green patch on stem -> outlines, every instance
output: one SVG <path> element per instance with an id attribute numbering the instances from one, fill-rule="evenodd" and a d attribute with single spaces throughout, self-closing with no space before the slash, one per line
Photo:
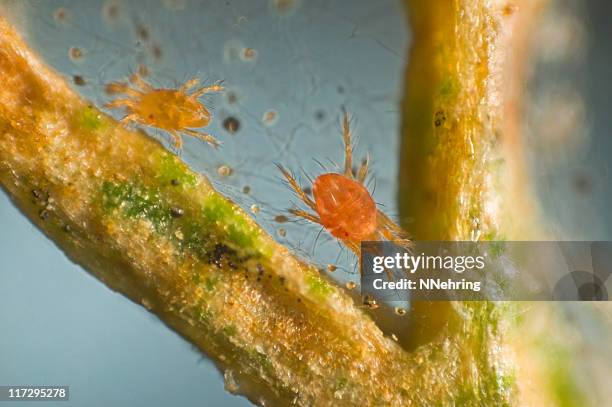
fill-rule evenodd
<path id="1" fill-rule="evenodd" d="M 78 113 L 77 123 L 84 129 L 91 132 L 96 131 L 104 127 L 105 123 L 106 123 L 102 115 L 98 110 L 91 106 L 87 106 Z"/>
<path id="2" fill-rule="evenodd" d="M 102 208 L 109 213 L 115 210 L 119 210 L 121 214 L 128 218 L 149 220 L 154 226 L 156 231 L 161 234 L 165 234 L 181 253 L 186 252 L 192 253 L 201 260 L 208 260 L 211 249 L 212 235 L 211 229 L 213 225 L 207 223 L 205 219 L 199 219 L 188 216 L 183 216 L 179 219 L 174 219 L 171 205 L 165 202 L 157 189 L 143 186 L 137 183 L 105 181 L 102 185 Z M 194 283 L 199 283 L 201 277 L 197 274 L 193 275 Z"/>
<path id="3" fill-rule="evenodd" d="M 210 194 L 203 205 L 203 213 L 206 220 L 211 223 L 216 223 L 222 225 L 227 234 L 228 240 L 240 248 L 254 248 L 258 242 L 261 233 L 258 228 L 247 220 L 246 215 L 241 212 L 234 204 L 217 194 Z"/>
<path id="4" fill-rule="evenodd" d="M 450 98 L 458 94 L 460 87 L 459 83 L 455 77 L 449 74 L 444 77 L 440 82 L 438 92 L 441 97 Z"/>
<path id="5" fill-rule="evenodd" d="M 517 388 L 516 377 L 515 373 L 512 371 L 501 375 L 498 380 L 501 388 L 504 391 L 512 391 Z"/>
<path id="6" fill-rule="evenodd" d="M 313 273 L 306 277 L 306 281 L 309 287 L 309 292 L 313 295 L 321 299 L 326 299 L 330 294 L 334 292 L 334 288 L 325 280 L 319 276 Z"/>
<path id="7" fill-rule="evenodd" d="M 222 330 L 223 334 L 228 337 L 232 337 L 236 335 L 237 333 L 237 329 L 235 325 L 228 325 L 222 328 Z"/>
<path id="8" fill-rule="evenodd" d="M 336 390 L 341 390 L 346 388 L 348 384 L 348 379 L 345 377 L 341 377 L 336 380 L 335 387 Z"/>
<path id="9" fill-rule="evenodd" d="M 196 309 L 196 317 L 201 323 L 206 324 L 210 324 L 212 321 L 212 313 L 203 306 L 202 306 L 198 309 Z"/>
<path id="10" fill-rule="evenodd" d="M 167 185 L 170 184 L 190 187 L 195 185 L 197 181 L 196 175 L 182 162 L 175 156 L 167 152 L 163 152 L 159 158 L 159 164 L 157 176 L 158 181 L 163 185 Z"/>
<path id="11" fill-rule="evenodd" d="M 260 370 L 262 372 L 270 375 L 274 375 L 275 371 L 272 364 L 269 359 L 267 355 L 258 351 L 254 349 L 250 351 L 249 350 L 248 354 L 251 359 L 254 363 Z"/>
<path id="12" fill-rule="evenodd" d="M 207 260 L 209 254 L 212 249 L 213 234 L 210 231 L 209 225 L 199 224 L 196 220 L 183 225 L 182 230 L 184 235 L 183 239 L 176 239 L 175 242 L 181 252 L 185 252 L 186 251 L 192 253 L 201 260 Z M 199 284 L 200 281 L 200 275 L 196 274 L 194 277 Z"/>
<path id="13" fill-rule="evenodd" d="M 159 194 L 156 190 L 138 185 L 125 182 L 119 183 L 114 183 L 109 181 L 105 181 L 102 186 L 102 204 L 104 209 L 108 211 L 119 209 L 127 218 L 140 218 L 149 220 L 154 226 L 158 233 L 165 232 L 172 217 L 170 209 L 162 204 Z"/>
<path id="14" fill-rule="evenodd" d="M 193 246 L 196 252 L 203 251 L 195 247 L 205 243 L 198 238 L 201 228 L 215 225 L 218 230 L 223 231 L 229 241 L 239 248 L 255 250 L 261 255 L 267 258 L 272 257 L 273 247 L 260 238 L 262 233 L 254 224 L 250 222 L 245 214 L 240 211 L 238 207 L 218 194 L 211 192 L 202 204 L 202 220 L 186 228 L 185 235 L 189 238 L 182 245 Z M 159 162 L 156 178 L 162 186 L 171 185 L 178 187 L 191 187 L 197 185 L 197 176 L 182 162 L 175 156 L 166 152 L 161 152 L 156 158 Z"/>
<path id="15" fill-rule="evenodd" d="M 208 292 L 213 292 L 218 282 L 218 278 L 214 278 L 208 277 L 205 280 L 205 287 Z"/>

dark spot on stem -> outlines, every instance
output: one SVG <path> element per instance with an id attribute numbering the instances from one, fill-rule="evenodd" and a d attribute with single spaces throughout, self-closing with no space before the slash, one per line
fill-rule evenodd
<path id="1" fill-rule="evenodd" d="M 46 209 L 41 209 L 38 214 L 40 219 L 44 221 L 45 220 L 47 219 L 49 215 L 49 211 Z"/>
<path id="2" fill-rule="evenodd" d="M 378 304 L 375 298 L 372 297 L 368 295 L 366 295 L 363 299 L 363 304 L 369 308 L 371 309 L 375 309 L 378 308 Z"/>
<path id="3" fill-rule="evenodd" d="M 182 217 L 184 213 L 183 209 L 177 207 L 173 207 L 170 209 L 170 213 L 173 218 L 178 218 Z"/>
<path id="4" fill-rule="evenodd" d="M 438 111 L 437 111 L 434 116 L 434 123 L 436 127 L 440 127 L 444 124 L 446 120 L 446 116 L 444 111 L 442 110 Z"/>
<path id="5" fill-rule="evenodd" d="M 31 191 L 34 199 L 33 200 L 34 203 L 40 206 L 46 207 L 49 202 L 50 198 L 49 192 L 47 191 L 36 188 Z"/>
<path id="6" fill-rule="evenodd" d="M 209 256 L 209 263 L 215 264 L 219 267 L 223 267 L 223 260 L 227 258 L 230 267 L 235 268 L 235 264 L 229 261 L 229 257 L 236 255 L 236 251 L 232 249 L 226 245 L 218 243 L 220 244 L 216 244 L 213 250 Z"/>

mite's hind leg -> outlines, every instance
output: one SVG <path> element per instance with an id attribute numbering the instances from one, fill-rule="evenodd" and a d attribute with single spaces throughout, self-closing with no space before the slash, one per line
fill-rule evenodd
<path id="1" fill-rule="evenodd" d="M 181 131 L 188 135 L 199 139 L 204 141 L 210 144 L 214 147 L 217 148 L 221 146 L 221 143 L 211 135 L 205 133 L 201 133 L 197 131 L 188 129 L 184 129 Z"/>
<path id="2" fill-rule="evenodd" d="M 378 226 L 379 231 L 385 239 L 392 241 L 396 241 L 398 245 L 406 249 L 410 247 L 410 241 L 408 240 L 408 236 L 406 232 L 386 215 L 380 210 L 377 212 Z"/>
<path id="3" fill-rule="evenodd" d="M 296 193 L 301 200 L 313 210 L 317 213 L 316 205 L 301 188 L 295 179 L 288 170 L 287 170 L 280 164 L 276 164 L 279 169 L 282 173 L 292 188 Z"/>
<path id="4" fill-rule="evenodd" d="M 377 256 L 384 256 L 384 254 L 382 246 L 373 246 L 375 247 L 370 246 L 370 250 L 369 254 Z M 389 281 L 395 280 L 394 276 L 391 270 L 384 266 L 384 271 L 388 277 Z M 357 248 L 358 252 L 356 252 L 359 262 L 360 266 L 362 266 L 361 261 L 361 242 L 357 243 Z M 375 235 L 367 239 L 369 241 L 378 241 L 377 236 Z M 351 249 L 354 251 L 356 250 Z"/>
<path id="5" fill-rule="evenodd" d="M 360 263 L 361 263 L 361 248 L 360 243 L 359 241 L 351 240 L 342 240 L 342 243 L 350 250 L 356 255 Z M 360 271 L 361 273 L 361 269 L 360 267 Z"/>
<path id="6" fill-rule="evenodd" d="M 131 121 L 132 122 L 137 123 L 139 118 L 138 115 L 134 114 L 128 114 L 119 120 L 119 123 L 125 127 L 127 127 Z"/>
<path id="7" fill-rule="evenodd" d="M 343 134 L 343 138 L 345 149 L 344 174 L 346 177 L 353 178 L 352 171 L 352 153 L 351 136 L 349 126 L 349 117 L 347 112 L 344 112 L 343 119 L 342 128 Z"/>
<path id="8" fill-rule="evenodd" d="M 223 86 L 219 85 L 212 85 L 210 86 L 202 87 L 193 93 L 192 96 L 197 97 L 198 97 L 206 93 L 223 91 L 225 89 Z"/>
<path id="9" fill-rule="evenodd" d="M 359 270 L 362 274 L 361 251 L 361 242 L 352 240 L 343 240 L 342 242 L 355 254 L 358 260 L 359 264 Z M 385 272 L 390 282 L 394 280 L 394 278 L 392 273 L 389 269 L 385 268 Z M 374 253 L 380 255 L 384 255 L 381 253 Z"/>
<path id="10" fill-rule="evenodd" d="M 120 119 L 118 121 L 116 125 L 117 127 L 120 126 L 124 128 L 124 129 L 131 130 L 130 123 L 137 123 L 138 121 L 138 116 L 134 114 L 128 114 L 126 115 Z"/>
<path id="11" fill-rule="evenodd" d="M 174 142 L 174 147 L 176 148 L 177 152 L 179 155 L 181 150 L 182 152 L 183 144 L 182 138 L 178 132 L 174 131 L 170 131 L 169 133 L 172 137 Z"/>
<path id="12" fill-rule="evenodd" d="M 290 209 L 289 212 L 296 216 L 301 217 L 310 221 L 311 222 L 319 224 L 321 223 L 321 220 L 316 216 L 305 211 L 298 209 Z"/>

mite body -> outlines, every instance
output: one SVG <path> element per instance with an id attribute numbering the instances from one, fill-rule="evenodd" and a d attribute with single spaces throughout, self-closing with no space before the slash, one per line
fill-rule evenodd
<path id="1" fill-rule="evenodd" d="M 376 205 L 369 192 L 362 184 L 341 174 L 327 173 L 316 178 L 312 188 L 317 213 L 321 224 L 330 234 L 339 239 L 348 239 L 360 241 L 376 237 L 377 226 L 377 210 Z"/>
<path id="2" fill-rule="evenodd" d="M 345 150 L 344 171 L 340 173 L 326 173 L 318 176 L 312 184 L 313 200 L 308 196 L 300 186 L 290 172 L 278 164 L 279 168 L 291 187 L 299 197 L 314 213 L 298 209 L 290 209 L 291 213 L 315 223 L 319 224 L 333 236 L 341 241 L 358 256 L 360 255 L 360 242 L 370 240 L 374 241 L 379 240 L 402 241 L 402 245 L 407 244 L 406 235 L 400 227 L 381 211 L 377 207 L 370 193 L 364 185 L 368 170 L 368 160 L 364 160 L 354 176 L 352 169 L 352 150 L 348 116 L 345 112 L 343 120 L 343 135 Z"/>
<path id="3" fill-rule="evenodd" d="M 116 99 L 106 104 L 106 108 L 125 108 L 126 114 L 121 121 L 124 123 L 133 122 L 143 125 L 161 129 L 169 133 L 173 138 L 177 149 L 182 149 L 182 142 L 181 133 L 203 140 L 217 148 L 220 144 L 213 136 L 193 129 L 208 126 L 211 119 L 211 114 L 204 104 L 197 99 L 206 93 L 222 91 L 224 88 L 220 85 L 207 86 L 195 89 L 199 81 L 194 78 L 177 89 L 154 88 L 137 74 L 132 74 L 129 82 L 135 86 L 132 87 L 126 83 L 116 82 L 111 83 L 105 88 L 108 94 L 123 94 L 125 98 Z"/>

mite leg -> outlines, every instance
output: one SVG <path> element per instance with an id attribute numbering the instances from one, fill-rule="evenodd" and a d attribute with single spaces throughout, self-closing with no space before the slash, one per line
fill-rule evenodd
<path id="1" fill-rule="evenodd" d="M 344 243 L 346 247 L 347 247 L 357 256 L 357 260 L 359 263 L 359 273 L 360 275 L 363 269 L 361 261 L 361 242 L 356 240 L 343 240 L 342 243 Z M 387 273 L 387 277 L 389 278 L 389 281 L 393 281 L 393 275 L 390 270 L 385 269 L 385 273 Z"/>
<path id="2" fill-rule="evenodd" d="M 301 188 L 295 179 L 288 170 L 287 170 L 280 164 L 276 164 L 279 169 L 282 173 L 292 188 L 296 193 L 301 200 L 313 210 L 316 212 L 316 205 Z"/>
<path id="3" fill-rule="evenodd" d="M 120 82 L 113 82 L 105 85 L 105 92 L 110 95 L 117 94 L 124 94 L 132 98 L 138 98 L 141 96 L 141 92 L 131 88 L 127 84 Z"/>
<path id="4" fill-rule="evenodd" d="M 345 147 L 344 175 L 352 179 L 352 153 L 351 136 L 349 126 L 349 120 L 348 113 L 344 111 L 342 127 L 343 133 L 343 139 Z"/>
<path id="5" fill-rule="evenodd" d="M 362 162 L 358 170 L 357 177 L 358 182 L 363 185 L 367 176 L 369 167 L 369 156 L 366 156 L 366 157 Z"/>
<path id="6" fill-rule="evenodd" d="M 120 119 L 119 122 L 120 123 L 125 126 L 131 122 L 139 122 L 138 117 L 136 114 L 129 114 Z"/>
<path id="7" fill-rule="evenodd" d="M 146 92 L 149 92 L 153 90 L 153 87 L 150 85 L 136 73 L 132 75 L 131 75 L 129 79 L 131 83 L 135 84 L 138 87 L 142 90 Z"/>
<path id="8" fill-rule="evenodd" d="M 183 145 L 183 143 L 182 138 L 178 132 L 174 131 L 169 131 L 169 133 L 172 137 L 174 142 L 174 145 L 178 152 L 182 151 Z"/>
<path id="9" fill-rule="evenodd" d="M 210 144 L 214 147 L 217 148 L 221 146 L 221 143 L 211 135 L 205 133 L 201 133 L 197 131 L 188 129 L 184 129 L 181 131 L 188 135 L 199 139 L 204 141 Z"/>
<path id="10" fill-rule="evenodd" d="M 342 243 L 350 250 L 356 255 L 360 262 L 361 256 L 361 252 L 360 241 L 350 240 L 342 240 Z M 361 272 L 361 268 L 360 266 L 360 270 Z"/>
<path id="11" fill-rule="evenodd" d="M 116 126 L 121 126 L 126 129 L 130 131 L 130 126 L 129 126 L 131 122 L 135 123 L 139 123 L 138 116 L 134 114 L 128 114 L 119 120 Z"/>
<path id="12" fill-rule="evenodd" d="M 379 232 L 382 234 L 385 239 L 392 241 L 402 241 L 397 243 L 404 248 L 409 248 L 410 244 L 407 233 L 404 231 L 386 215 L 381 211 L 379 210 L 377 214 Z"/>
<path id="13" fill-rule="evenodd" d="M 385 267 L 384 270 L 390 282 L 395 280 L 393 273 L 389 269 Z M 360 257 L 361 249 L 361 245 L 360 247 L 361 242 L 357 242 L 357 247 L 359 251 L 358 253 L 356 252 L 358 259 L 360 263 L 360 272 L 361 270 L 361 255 Z M 380 247 L 370 254 L 373 254 L 379 256 L 384 256 L 384 254 Z M 377 237 L 376 235 L 367 239 L 367 240 L 372 241 L 378 241 Z M 389 239 L 387 240 L 391 240 L 393 239 Z"/>
<path id="14" fill-rule="evenodd" d="M 192 78 L 183 84 L 180 89 L 181 92 L 186 92 L 197 85 L 199 83 L 199 79 L 195 78 Z"/>
<path id="15" fill-rule="evenodd" d="M 224 87 L 220 85 L 210 85 L 212 86 L 203 87 L 199 89 L 195 92 L 191 96 L 198 97 L 206 93 L 215 92 L 219 92 L 224 90 Z"/>
<path id="16" fill-rule="evenodd" d="M 116 99 L 109 102 L 104 105 L 106 108 L 113 109 L 127 106 L 130 107 L 134 105 L 133 101 L 129 99 Z"/>
<path id="17" fill-rule="evenodd" d="M 298 216 L 308 220 L 314 223 L 320 224 L 321 223 L 320 219 L 316 216 L 305 211 L 298 209 L 290 209 L 289 212 L 296 216 Z"/>

